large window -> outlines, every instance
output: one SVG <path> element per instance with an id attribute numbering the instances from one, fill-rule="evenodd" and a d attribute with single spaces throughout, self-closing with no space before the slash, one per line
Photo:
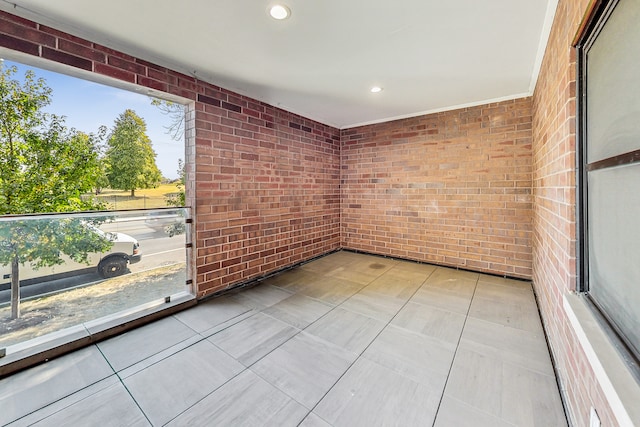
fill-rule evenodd
<path id="1" fill-rule="evenodd" d="M 61 338 L 70 341 L 103 338 L 122 329 L 114 327 L 162 311 L 175 310 L 182 304 L 192 304 L 191 273 L 187 261 L 190 254 L 190 209 L 185 206 L 184 166 L 185 150 L 185 122 L 184 99 L 41 60 L 34 60 L 41 68 L 0 58 L 0 377 L 13 370 L 17 359 L 30 357 L 42 350 L 59 352 Z M 101 81 L 99 83 L 55 72 L 50 68 Z M 153 97 L 167 95 L 170 101 Z"/>
<path id="2" fill-rule="evenodd" d="M 594 2 L 595 7 L 578 43 L 579 73 L 578 96 L 580 145 L 578 151 L 580 172 L 581 214 L 581 286 L 636 358 L 640 355 L 640 24 L 640 2 L 636 0 L 610 0 Z"/>

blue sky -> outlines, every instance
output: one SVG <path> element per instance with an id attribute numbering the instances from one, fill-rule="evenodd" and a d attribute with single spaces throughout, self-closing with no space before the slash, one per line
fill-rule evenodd
<path id="1" fill-rule="evenodd" d="M 116 118 L 127 109 L 132 109 L 145 120 L 147 127 L 147 133 L 157 154 L 156 163 L 163 175 L 168 178 L 177 178 L 178 159 L 185 159 L 184 140 L 174 141 L 166 132 L 165 126 L 171 123 L 170 117 L 163 114 L 158 108 L 151 105 L 151 97 L 115 88 L 18 63 L 11 61 L 5 60 L 5 65 L 10 66 L 14 65 L 18 67 L 18 73 L 13 77 L 22 80 L 25 70 L 33 69 L 37 76 L 45 79 L 47 84 L 52 90 L 51 104 L 46 108 L 47 112 L 66 117 L 65 123 L 69 127 L 88 133 L 95 133 L 101 125 L 106 126 L 110 132 Z"/>

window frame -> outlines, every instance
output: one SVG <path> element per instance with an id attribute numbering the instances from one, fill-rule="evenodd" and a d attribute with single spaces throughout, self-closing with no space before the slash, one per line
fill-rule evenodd
<path id="1" fill-rule="evenodd" d="M 635 350 L 635 346 L 628 340 L 615 321 L 590 293 L 589 262 L 589 209 L 588 172 L 623 165 L 640 163 L 640 149 L 590 163 L 587 159 L 587 92 L 586 88 L 587 78 L 587 55 L 616 7 L 623 0 L 592 0 L 573 42 L 576 53 L 576 196 L 576 244 L 577 292 L 584 294 L 597 320 L 637 379 L 640 381 L 640 349 Z"/>

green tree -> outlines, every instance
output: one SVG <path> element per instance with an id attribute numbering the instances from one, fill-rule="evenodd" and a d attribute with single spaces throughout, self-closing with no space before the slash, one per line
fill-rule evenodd
<path id="1" fill-rule="evenodd" d="M 106 126 L 100 126 L 97 133 L 97 141 L 101 141 L 97 146 L 100 154 L 99 157 L 99 162 L 98 173 L 96 181 L 94 190 L 96 195 L 100 194 L 104 188 L 108 188 L 109 184 L 107 174 L 107 160 L 104 155 L 106 149 L 102 143 L 105 139 L 108 130 Z"/>
<path id="2" fill-rule="evenodd" d="M 184 188 L 185 184 L 185 166 L 182 159 L 178 159 L 178 167 L 179 181 L 177 185 L 179 192 L 169 197 L 166 202 L 168 206 L 181 207 L 186 205 Z M 186 233 L 185 220 L 175 221 L 167 226 L 164 231 L 171 237 Z M 181 208 L 178 212 L 179 217 L 183 217 L 184 211 Z"/>
<path id="3" fill-rule="evenodd" d="M 96 210 L 104 207 L 92 198 L 82 198 L 82 194 L 92 190 L 99 172 L 99 155 L 95 136 L 67 129 L 62 118 L 46 114 L 42 111 L 50 102 L 51 90 L 43 79 L 37 79 L 32 70 L 26 72 L 22 83 L 11 78 L 18 71 L 14 66 L 0 71 L 0 215 Z M 11 288 L 12 318 L 19 318 L 19 267 L 28 262 L 37 267 L 49 266 L 63 263 L 62 254 L 66 254 L 77 262 L 87 262 L 87 253 L 108 250 L 112 244 L 109 240 L 101 237 L 87 228 L 87 223 L 99 223 L 99 220 L 51 217 L 46 219 L 7 219 L 0 222 L 0 265 L 11 265 Z"/>
<path id="4" fill-rule="evenodd" d="M 166 202 L 168 206 L 172 206 L 179 207 L 185 206 L 186 202 L 185 191 L 185 167 L 184 163 L 182 159 L 178 159 L 178 168 L 179 180 L 176 186 L 179 192 L 178 193 L 168 197 Z"/>
<path id="5" fill-rule="evenodd" d="M 151 141 L 146 134 L 146 123 L 133 110 L 127 109 L 115 121 L 113 129 L 107 141 L 106 163 L 109 186 L 114 189 L 129 190 L 133 198 L 136 189 L 153 188 L 161 182 L 162 176 L 155 162 L 156 154 L 152 147 Z"/>
<path id="6" fill-rule="evenodd" d="M 151 104 L 156 107 L 165 115 L 170 116 L 171 122 L 168 126 L 164 126 L 167 134 L 175 141 L 181 141 L 184 139 L 185 123 L 185 106 L 177 103 L 156 98 L 151 98 Z M 179 158 L 178 163 L 178 171 L 180 179 L 180 183 L 178 184 L 179 192 L 176 196 L 169 197 L 166 203 L 170 206 L 185 206 L 185 170 L 183 161 Z"/>

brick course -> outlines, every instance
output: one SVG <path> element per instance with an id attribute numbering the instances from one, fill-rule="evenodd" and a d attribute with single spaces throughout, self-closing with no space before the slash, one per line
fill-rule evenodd
<path id="1" fill-rule="evenodd" d="M 586 425 L 590 406 L 595 406 L 605 426 L 617 424 L 562 308 L 562 295 L 575 289 L 575 56 L 570 45 L 589 0 L 560 0 L 534 97 L 515 100 L 340 131 L 123 53 L 4 12 L 0 12 L 0 46 L 188 99 L 186 132 L 187 204 L 193 207 L 194 220 L 192 270 L 200 297 L 341 247 L 525 278 L 532 277 L 570 414 L 576 425 Z"/>
<path id="2" fill-rule="evenodd" d="M 480 271 L 523 278 L 531 278 L 531 224 L 532 206 L 531 181 L 531 98 L 514 100 L 344 130 L 341 134 L 342 146 L 341 164 L 342 176 L 342 245 L 347 248 Z"/>
<path id="3" fill-rule="evenodd" d="M 338 248 L 340 243 L 339 224 L 340 214 L 339 175 L 339 134 L 337 130 L 224 90 L 219 90 L 214 98 L 209 90 L 207 95 L 200 95 L 195 107 L 196 138 L 195 155 L 196 259 L 198 294 L 203 296 L 316 256 Z"/>
<path id="4" fill-rule="evenodd" d="M 201 297 L 339 248 L 340 243 L 339 130 L 307 119 L 134 57 L 4 12 L 0 13 L 0 46 L 119 80 L 158 90 L 194 101 L 187 107 L 186 148 L 187 205 L 193 208 L 195 231 L 191 237 L 194 247 L 190 276 L 195 279 L 197 296 Z"/>
<path id="5" fill-rule="evenodd" d="M 575 190 L 576 138 L 576 55 L 571 43 L 590 2 L 586 0 L 560 0 L 533 98 L 533 188 L 534 192 L 533 281 L 543 319 L 571 420 L 577 426 L 589 426 L 589 413 L 591 406 L 595 407 L 603 426 L 620 425 L 616 420 L 563 308 L 563 294 L 576 290 L 576 194 Z"/>

